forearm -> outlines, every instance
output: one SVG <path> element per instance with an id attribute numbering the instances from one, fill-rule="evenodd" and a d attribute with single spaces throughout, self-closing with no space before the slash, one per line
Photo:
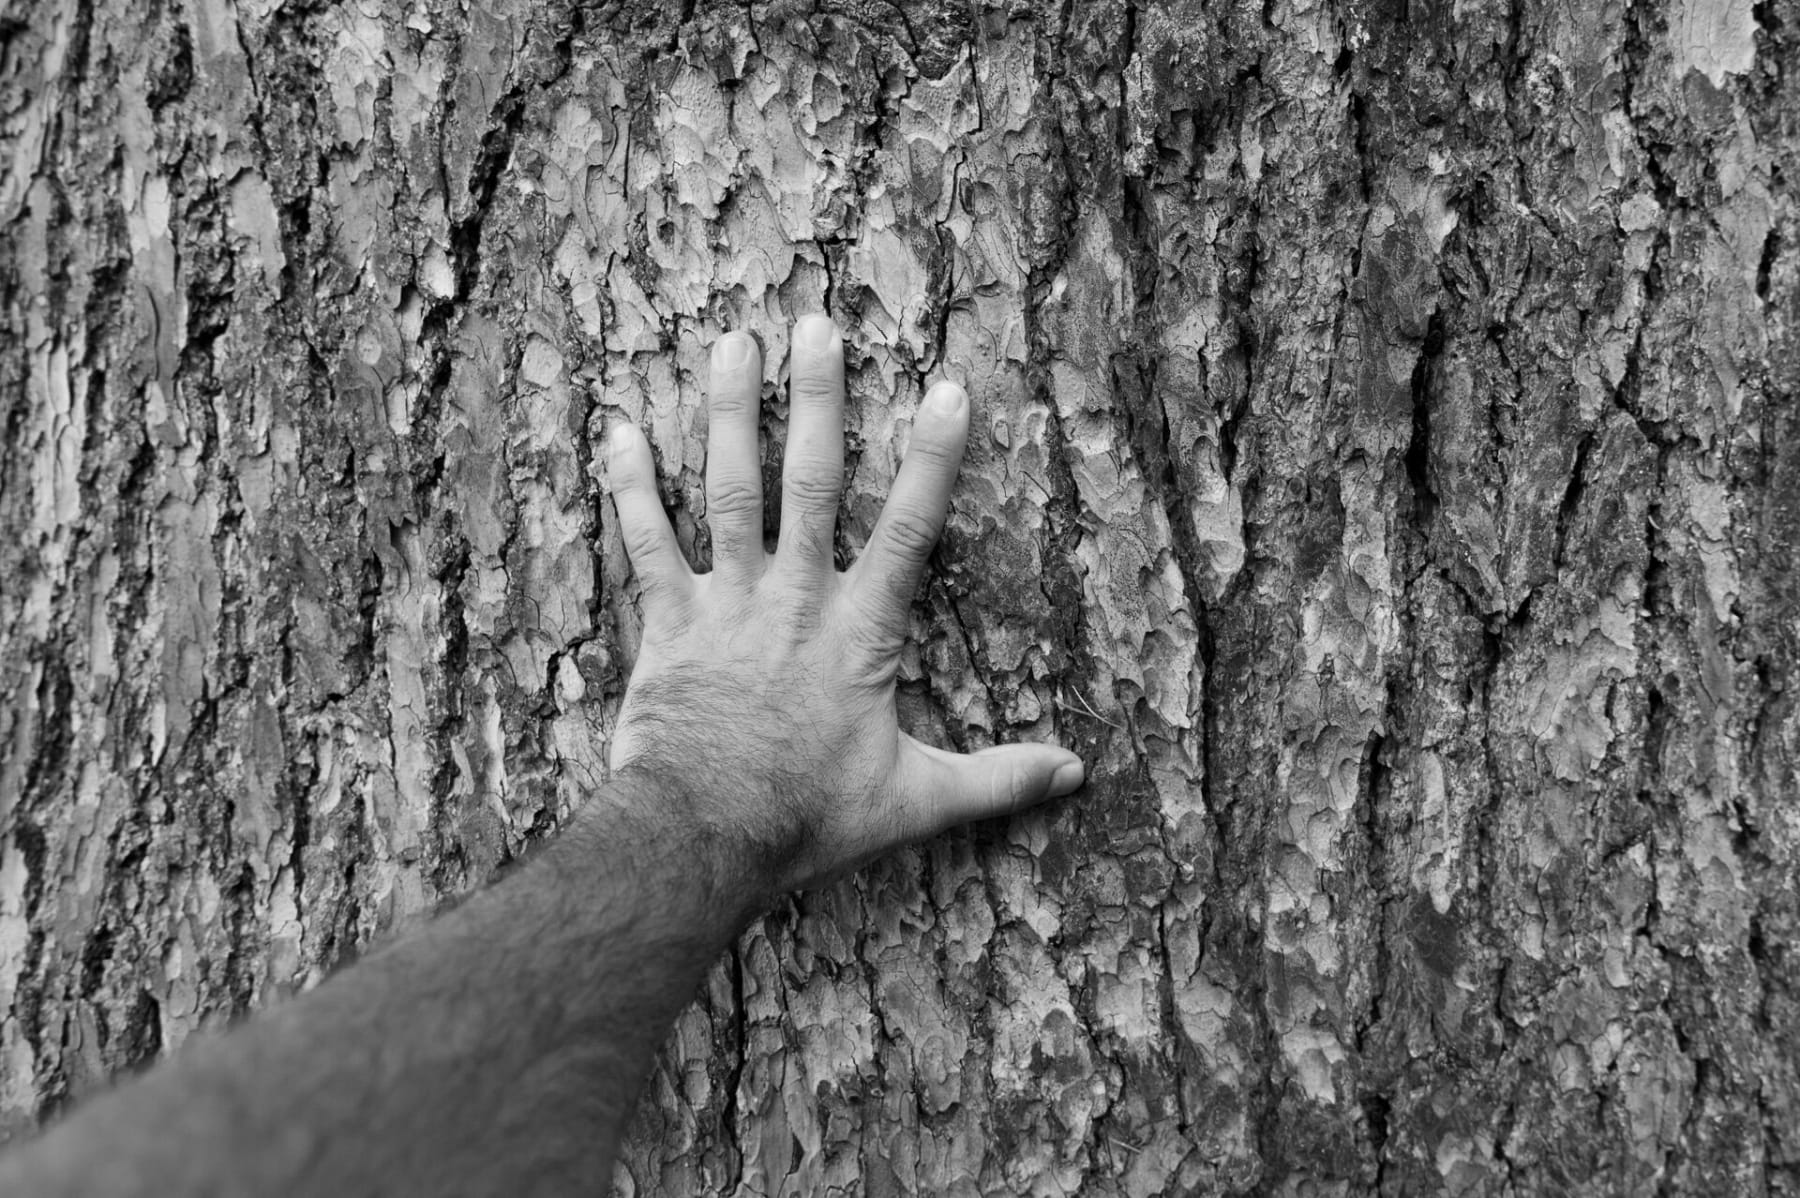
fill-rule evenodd
<path id="1" fill-rule="evenodd" d="M 314 991 L 211 1043 L 190 1045 L 176 1061 L 92 1103 L 41 1140 L 0 1161 L 0 1193 L 558 1193 L 603 1185 L 619 1135 L 657 1045 L 711 962 L 768 895 L 753 864 L 698 826 L 680 827 L 683 798 L 641 778 L 607 787 L 546 852 L 499 885 L 327 981 Z"/>

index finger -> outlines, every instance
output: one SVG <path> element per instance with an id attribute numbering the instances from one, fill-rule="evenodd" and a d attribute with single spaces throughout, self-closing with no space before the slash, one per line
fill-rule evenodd
<path id="1" fill-rule="evenodd" d="M 970 409 L 965 391 L 953 382 L 939 382 L 929 391 L 914 421 L 912 437 L 894 485 L 865 550 L 845 579 L 851 600 L 867 616 L 895 630 L 895 641 L 903 639 L 910 606 L 924 574 L 929 557 L 942 531 L 954 483 L 965 451 Z"/>

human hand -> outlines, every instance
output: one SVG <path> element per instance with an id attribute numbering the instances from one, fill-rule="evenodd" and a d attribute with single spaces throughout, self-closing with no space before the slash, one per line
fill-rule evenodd
<path id="1" fill-rule="evenodd" d="M 614 773 L 648 773 L 694 806 L 693 815 L 763 858 L 759 863 L 779 890 L 808 886 L 898 846 L 967 821 L 1003 815 L 1077 789 L 1084 776 L 1078 757 L 1053 745 L 1007 745 L 960 756 L 921 743 L 898 728 L 894 688 L 912 602 L 943 524 L 970 423 L 968 398 L 956 383 L 938 382 L 921 404 L 894 488 L 863 553 L 848 572 L 833 568 L 833 538 L 843 482 L 844 367 L 839 332 L 828 318 L 814 314 L 797 323 L 792 340 L 790 418 L 777 549 L 765 553 L 758 441 L 762 364 L 756 342 L 745 332 L 728 333 L 713 346 L 706 490 L 714 569 L 700 576 L 690 570 L 661 506 L 650 447 L 635 426 L 621 425 L 610 439 L 609 471 L 623 538 L 643 591 L 644 631 L 610 751 Z"/>

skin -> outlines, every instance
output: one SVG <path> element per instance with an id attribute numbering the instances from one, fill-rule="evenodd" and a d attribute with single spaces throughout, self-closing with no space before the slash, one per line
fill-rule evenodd
<path id="1" fill-rule="evenodd" d="M 629 425 L 611 439 L 608 466 L 621 529 L 642 588 L 645 630 L 611 749 L 612 776 L 533 861 L 410 936 L 377 951 L 308 993 L 90 1102 L 38 1139 L 0 1158 L 0 1194 L 470 1194 L 595 1192 L 608 1181 L 619 1138 L 657 1046 L 719 952 L 779 893 L 817 884 L 902 844 L 970 820 L 1005 815 L 1080 786 L 1081 762 L 1056 746 L 1013 745 L 960 756 L 923 745 L 898 728 L 894 685 L 910 607 L 942 525 L 967 436 L 969 400 L 956 384 L 938 383 L 922 403 L 903 465 L 866 550 L 849 571 L 835 571 L 831 550 L 843 476 L 844 370 L 839 333 L 827 318 L 812 315 L 795 326 L 779 543 L 765 552 L 757 436 L 763 367 L 753 338 L 731 332 L 713 347 L 706 491 L 714 569 L 697 576 L 681 554 L 658 498 L 649 444 Z"/>

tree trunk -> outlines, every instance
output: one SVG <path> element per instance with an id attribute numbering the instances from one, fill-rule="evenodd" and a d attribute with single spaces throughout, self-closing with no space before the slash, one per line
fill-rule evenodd
<path id="1" fill-rule="evenodd" d="M 380 932 L 474 886 L 557 822 L 600 766 L 639 620 L 593 445 L 620 419 L 649 429 L 682 535 L 703 562 L 704 356 L 721 329 L 752 328 L 768 347 L 767 470 L 779 468 L 787 323 L 823 307 L 849 330 L 852 468 L 840 539 L 853 557 L 885 496 L 923 383 L 946 373 L 975 396 L 972 447 L 902 676 L 903 721 L 939 744 L 1058 737 L 1093 763 L 1086 791 L 1043 812 L 943 837 L 785 905 L 752 928 L 675 1028 L 621 1164 L 630 1194 L 749 1194 L 1800 1193 L 1800 711 L 1796 710 L 1800 521 L 1800 2 L 1368 1 L 754 4 L 207 0 L 0 0 L 0 403 L 0 1128 L 17 1132 L 193 1033 L 312 983 Z"/>

